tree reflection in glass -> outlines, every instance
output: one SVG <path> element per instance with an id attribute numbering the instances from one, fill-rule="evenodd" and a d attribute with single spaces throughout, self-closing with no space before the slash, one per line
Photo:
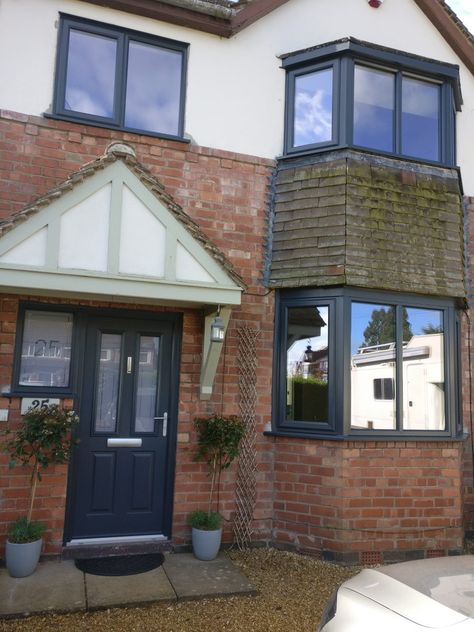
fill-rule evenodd
<path id="1" fill-rule="evenodd" d="M 395 386 L 396 366 L 396 322 L 394 306 L 353 302 L 352 307 L 351 353 L 351 427 L 361 429 L 384 429 L 391 430 L 396 428 L 396 390 Z M 404 334 L 409 335 L 409 326 L 404 309 Z"/>

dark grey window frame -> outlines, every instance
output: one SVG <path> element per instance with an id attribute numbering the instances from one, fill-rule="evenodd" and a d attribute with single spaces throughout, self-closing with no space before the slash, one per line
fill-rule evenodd
<path id="1" fill-rule="evenodd" d="M 26 302 L 20 304 L 17 322 L 16 336 L 12 377 L 12 385 L 10 391 L 7 395 L 14 396 L 63 397 L 67 398 L 74 396 L 74 386 L 77 376 L 77 350 L 80 346 L 78 340 L 77 309 L 70 306 L 63 305 L 59 306 L 46 303 L 32 303 Z M 72 326 L 71 352 L 69 376 L 69 382 L 67 386 L 61 387 L 52 387 L 25 385 L 20 384 L 21 355 L 23 342 L 25 315 L 27 311 L 34 311 L 64 313 L 71 314 L 73 319 Z"/>
<path id="2" fill-rule="evenodd" d="M 331 68 L 333 73 L 332 123 L 332 136 L 331 140 L 297 147 L 299 152 L 309 148 L 314 149 L 323 149 L 337 146 L 339 143 L 338 137 L 340 125 L 337 118 L 340 111 L 339 102 L 339 95 L 340 91 L 335 84 L 339 81 L 340 72 L 338 59 L 330 60 L 329 61 L 307 66 L 303 68 L 298 68 L 287 74 L 286 81 L 286 119 L 287 123 L 285 127 L 285 146 L 292 147 L 294 138 L 294 115 L 295 93 L 295 84 L 298 77 Z"/>
<path id="3" fill-rule="evenodd" d="M 350 38 L 310 49 L 289 54 L 282 56 L 282 68 L 286 70 L 286 95 L 284 149 L 284 156 L 296 156 L 319 152 L 336 147 L 354 147 L 367 152 L 430 164 L 454 166 L 456 159 L 456 143 L 455 112 L 460 110 L 462 102 L 459 80 L 459 66 L 435 61 L 364 43 Z M 389 152 L 353 145 L 354 81 L 354 71 L 355 65 L 387 71 L 395 74 L 395 103 L 394 152 Z M 432 160 L 401 154 L 401 93 L 403 76 L 433 83 L 440 85 L 440 101 L 439 160 Z M 295 78 L 321 68 L 328 67 L 333 64 L 333 142 L 294 147 L 293 142 Z"/>
<path id="4" fill-rule="evenodd" d="M 142 33 L 64 14 L 60 14 L 60 25 L 57 52 L 53 107 L 52 118 L 126 131 L 154 137 L 185 141 L 184 137 L 184 125 L 186 81 L 188 50 L 189 44 Z M 125 126 L 124 122 L 126 99 L 126 89 L 128 54 L 128 45 L 131 40 L 168 50 L 181 53 L 182 58 L 181 65 L 180 100 L 178 116 L 178 133 L 174 135 Z M 114 114 L 111 118 L 68 110 L 64 107 L 68 56 L 69 34 L 71 29 L 104 36 L 113 39 L 117 42 L 117 53 L 115 73 L 115 91 L 113 100 Z"/>
<path id="5" fill-rule="evenodd" d="M 458 311 L 455 299 L 430 297 L 381 291 L 364 290 L 357 288 L 340 287 L 321 289 L 280 290 L 276 296 L 274 356 L 273 408 L 272 431 L 268 434 L 308 438 L 347 439 L 365 439 L 405 440 L 420 439 L 446 440 L 458 438 L 463 431 L 460 416 L 461 407 L 459 333 Z M 397 383 L 399 387 L 395 389 L 397 410 L 397 430 L 371 430 L 351 428 L 350 410 L 351 404 L 351 380 L 350 373 L 351 351 L 351 308 L 353 302 L 390 304 L 396 306 L 397 335 Z M 446 430 L 405 430 L 401 429 L 403 397 L 402 379 L 401 338 L 403 318 L 402 307 L 436 309 L 443 312 L 445 343 L 444 350 L 445 386 L 445 408 Z M 286 346 L 287 332 L 286 315 L 289 307 L 311 306 L 320 304 L 334 306 L 330 312 L 328 389 L 329 397 L 329 417 L 327 423 L 286 421 Z"/>

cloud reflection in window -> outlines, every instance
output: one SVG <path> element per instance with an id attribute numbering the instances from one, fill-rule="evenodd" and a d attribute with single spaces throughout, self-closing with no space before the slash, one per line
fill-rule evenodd
<path id="1" fill-rule="evenodd" d="M 333 80 L 333 72 L 331 68 L 299 76 L 295 80 L 295 92 L 294 141 L 294 146 L 299 146 L 326 142 L 332 139 Z"/>
<path id="2" fill-rule="evenodd" d="M 131 41 L 129 47 L 128 72 L 127 82 L 125 123 L 126 127 L 177 135 L 179 131 L 179 122 L 182 54 L 178 52 L 162 49 L 147 44 Z"/>
<path id="3" fill-rule="evenodd" d="M 114 39 L 80 31 L 70 30 L 68 63 L 66 80 L 65 109 L 110 118 L 114 115 L 113 109 L 115 78 L 116 52 L 117 44 Z"/>

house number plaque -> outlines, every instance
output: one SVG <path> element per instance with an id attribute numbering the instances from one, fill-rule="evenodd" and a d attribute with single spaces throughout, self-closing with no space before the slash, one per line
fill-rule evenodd
<path id="1" fill-rule="evenodd" d="M 22 398 L 21 403 L 21 415 L 25 414 L 29 408 L 39 409 L 44 408 L 51 404 L 59 404 L 60 400 L 57 398 L 41 398 Z"/>

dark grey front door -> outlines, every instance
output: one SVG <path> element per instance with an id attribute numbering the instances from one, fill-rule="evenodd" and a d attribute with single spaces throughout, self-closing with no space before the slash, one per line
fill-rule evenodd
<path id="1" fill-rule="evenodd" d="M 168 454 L 170 425 L 173 421 L 173 389 L 178 389 L 173 376 L 174 352 L 172 320 L 143 320 L 95 317 L 89 320 L 86 330 L 84 372 L 81 401 L 79 443 L 76 447 L 72 473 L 73 477 L 71 539 L 106 537 L 119 537 L 166 534 L 171 508 Z"/>

